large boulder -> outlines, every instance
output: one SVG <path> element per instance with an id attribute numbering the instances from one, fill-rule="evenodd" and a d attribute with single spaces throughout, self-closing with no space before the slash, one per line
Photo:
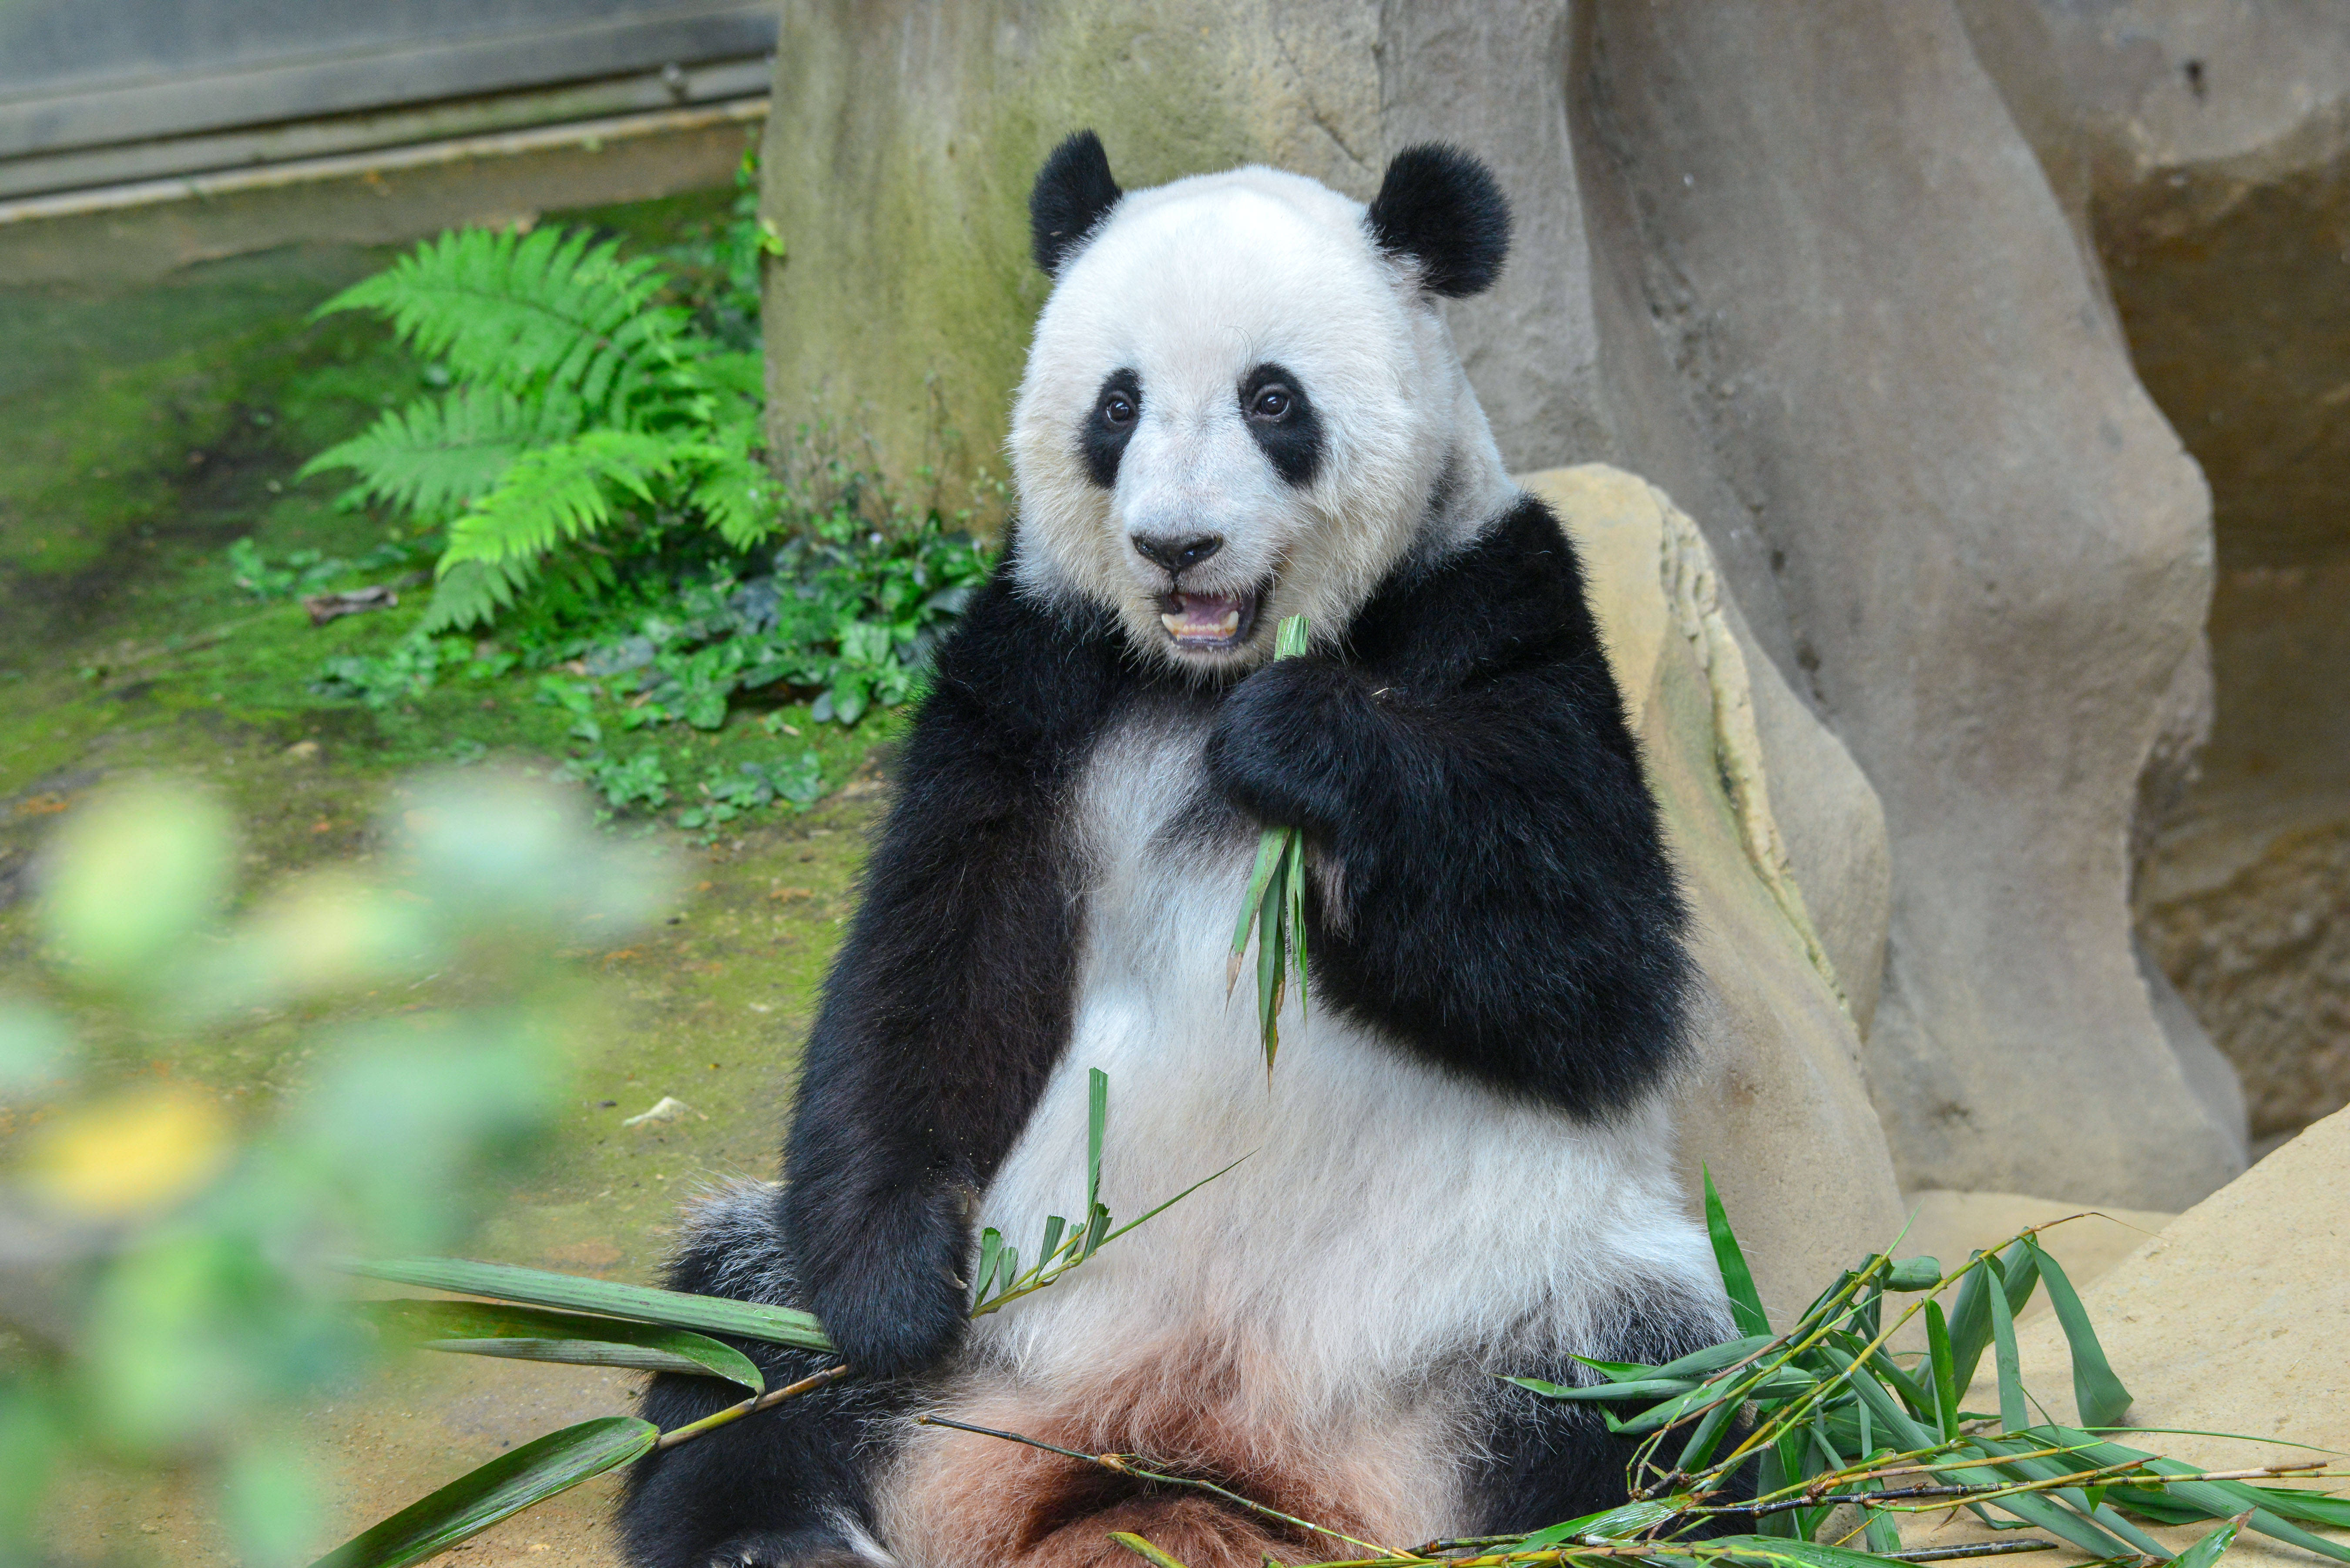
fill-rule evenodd
<path id="1" fill-rule="evenodd" d="M 1754 704 L 1757 734 L 1815 715 L 1838 735 L 1881 801 L 1891 845 L 1891 940 L 1876 974 L 1841 976 L 1866 1033 L 1864 1065 L 1905 1181 L 2178 1210 L 2242 1168 L 2242 1130 L 2227 1075 L 2182 1007 L 2163 1012 L 2130 944 L 2129 852 L 2143 775 L 2193 740 L 2210 566 L 2207 504 L 2199 476 L 2135 379 L 2097 278 L 1948 0 L 1711 1 L 1618 7 L 1547 0 L 1393 5 L 1352 0 L 1089 0 L 1048 9 L 1014 0 L 788 0 L 767 154 L 766 204 L 790 251 L 768 284 L 771 387 L 780 427 L 818 420 L 923 500 L 993 460 L 1042 281 L 1027 265 L 1023 204 L 1029 174 L 1058 136 L 1092 125 L 1129 187 L 1251 159 L 1282 163 L 1366 197 L 1394 151 L 1430 137 L 1461 141 L 1490 159 L 1518 209 L 1518 247 L 1497 289 L 1451 308 L 1452 326 L 1506 456 L 1519 469 L 1602 458 L 1650 477 L 1688 507 L 1743 612 L 1753 657 L 1781 680 Z M 1866 919 L 1814 898 L 1817 934 Z"/>
<path id="2" fill-rule="evenodd" d="M 1790 1319 L 1839 1271 L 1893 1238 L 1902 1217 L 1890 1159 L 1862 1076 L 1857 1009 L 1843 975 L 1874 976 L 1885 940 L 1888 874 L 1882 814 L 1866 782 L 1835 737 L 1794 699 L 1747 633 L 1701 533 L 1661 492 L 1620 469 L 1593 464 L 1533 474 L 1525 483 L 1558 512 L 1581 554 L 1608 654 L 1641 743 L 1692 908 L 1701 988 L 1697 1060 L 1679 1094 L 1681 1155 L 1693 1203 L 1710 1168 L 1771 1312 Z M 1833 920 L 1814 920 L 1812 909 L 1835 909 Z"/>

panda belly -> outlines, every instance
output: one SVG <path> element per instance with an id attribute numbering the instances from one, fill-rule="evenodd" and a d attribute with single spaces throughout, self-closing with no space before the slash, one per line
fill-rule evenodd
<path id="1" fill-rule="evenodd" d="M 1556 1366 L 1560 1352 L 1602 1353 L 1648 1298 L 1718 1292 L 1702 1234 L 1681 1213 L 1671 1177 L 1669 1128 L 1659 1103 L 1606 1124 L 1582 1123 L 1440 1071 L 1363 1024 L 1284 999 L 1278 1064 L 1268 1076 L 1257 1025 L 1253 969 L 1226 994 L 1231 935 L 1256 846 L 1255 827 L 1200 794 L 1204 720 L 1162 712 L 1132 718 L 1104 742 L 1088 768 L 1078 802 L 1088 839 L 1084 931 L 1071 1040 L 1034 1115 L 982 1200 L 982 1220 L 1032 1259 L 1047 1216 L 1084 1211 L 1089 1069 L 1109 1079 L 1101 1199 L 1121 1223 L 1232 1166 L 1054 1285 L 977 1323 L 963 1417 L 1092 1451 L 1129 1452 L 1216 1477 L 1288 1511 L 1395 1546 L 1448 1532 L 1461 1518 L 1464 1466 L 1494 1374 Z"/>

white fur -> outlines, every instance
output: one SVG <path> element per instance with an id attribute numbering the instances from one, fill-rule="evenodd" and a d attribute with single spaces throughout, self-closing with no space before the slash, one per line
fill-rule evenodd
<path id="1" fill-rule="evenodd" d="M 1703 1232 L 1683 1212 L 1672 1177 L 1667 1114 L 1657 1099 L 1612 1123 L 1580 1122 L 1445 1074 L 1356 1024 L 1286 1002 L 1279 1057 L 1269 1081 L 1258 1041 L 1252 971 L 1227 999 L 1226 957 L 1253 852 L 1253 834 L 1214 846 L 1164 831 L 1200 780 L 1202 731 L 1142 716 L 1105 742 L 1085 783 L 1081 805 L 1092 859 L 1073 1038 L 1035 1112 L 983 1199 L 983 1222 L 1032 1253 L 1046 1214 L 1082 1212 L 1089 1068 L 1103 1068 L 1111 1085 L 1102 1200 L 1124 1220 L 1238 1158 L 1240 1166 L 1109 1246 L 1062 1282 L 979 1323 L 982 1351 L 1030 1387 L 1081 1385 L 1130 1365 L 1137 1377 L 1171 1344 L 1231 1345 L 1253 1371 L 1250 1420 L 1292 1430 L 1360 1428 L 1366 1416 L 1414 1405 L 1464 1359 L 1486 1371 L 1521 1370 L 1539 1353 L 1601 1345 L 1627 1307 L 1655 1304 L 1659 1291 L 1699 1314 L 1720 1292 Z"/>
<path id="2" fill-rule="evenodd" d="M 1268 656 L 1278 619 L 1303 611 L 1321 639 L 1331 639 L 1391 566 L 1416 545 L 1440 551 L 1467 542 L 1516 494 L 1435 302 L 1418 287 L 1415 272 L 1379 253 L 1363 227 L 1364 206 L 1304 177 L 1252 166 L 1126 195 L 1095 237 L 1066 264 L 1039 319 L 1014 416 L 1009 451 L 1021 504 L 1024 587 L 1039 594 L 1118 606 L 1138 646 L 1176 660 L 1242 667 Z M 1274 580 L 1250 642 L 1228 656 L 1179 655 L 1160 629 L 1155 599 L 1167 579 L 1129 545 L 1131 533 L 1220 533 L 1226 546 L 1184 583 L 1198 593 L 1240 592 Z M 1267 361 L 1292 371 L 1320 418 L 1326 446 L 1315 483 L 1302 491 L 1284 483 L 1248 435 L 1238 398 L 1243 379 Z M 1142 385 L 1141 412 L 1109 493 L 1091 482 L 1079 443 L 1104 379 L 1120 368 L 1136 370 Z"/>

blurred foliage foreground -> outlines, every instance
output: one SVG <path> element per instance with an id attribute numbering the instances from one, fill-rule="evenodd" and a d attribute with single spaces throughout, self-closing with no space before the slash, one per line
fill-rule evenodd
<path id="1" fill-rule="evenodd" d="M 422 781 L 404 792 L 375 875 L 317 870 L 224 927 L 237 853 L 224 812 L 202 792 L 149 783 L 99 796 L 66 822 L 43 857 L 40 920 L 47 955 L 88 1012 L 128 1012 L 151 1041 L 233 1034 L 255 1009 L 325 1003 L 401 982 L 397 1012 L 318 1028 L 307 1088 L 246 1125 L 216 1097 L 170 1081 L 109 1073 L 54 1012 L 0 996 L 0 1086 L 11 1106 L 36 1108 L 0 1201 L 0 1314 L 14 1334 L 0 1386 L 0 1561 L 44 1561 L 43 1500 L 67 1468 L 160 1469 L 210 1477 L 236 1552 L 259 1568 L 304 1561 L 323 1525 L 303 1440 L 302 1412 L 348 1388 L 381 1353 L 383 1335 L 352 1306 L 330 1259 L 463 1246 L 500 1170 L 527 1158 L 563 1102 L 565 1039 L 592 1002 L 588 984 L 556 956 L 568 943 L 619 940 L 668 906 L 673 884 L 647 851 L 595 831 L 574 803 L 540 786 L 483 771 Z"/>

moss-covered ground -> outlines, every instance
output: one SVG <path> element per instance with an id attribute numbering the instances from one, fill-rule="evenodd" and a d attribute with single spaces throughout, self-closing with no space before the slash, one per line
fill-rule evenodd
<path id="1" fill-rule="evenodd" d="M 392 781 L 426 765 L 499 760 L 548 773 L 582 747 L 527 669 L 457 677 L 381 711 L 310 690 L 328 657 L 386 650 L 421 613 L 425 594 L 398 568 L 349 573 L 315 587 L 394 583 L 400 605 L 316 626 L 291 597 L 265 600 L 234 580 L 226 552 L 246 537 L 272 562 L 302 551 L 349 561 L 385 543 L 384 519 L 336 507 L 337 478 L 296 478 L 305 459 L 418 389 L 421 369 L 371 321 L 309 314 L 336 290 L 389 258 L 359 248 L 292 248 L 195 268 L 138 290 L 0 290 L 0 993 L 56 993 L 33 931 L 29 871 L 44 833 L 92 788 L 131 773 L 159 773 L 220 793 L 242 826 L 250 897 L 317 863 L 364 856 Z M 782 1105 L 819 979 L 850 902 L 897 716 L 879 713 L 852 732 L 783 710 L 797 738 L 741 717 L 709 733 L 675 726 L 630 735 L 627 750 L 656 745 L 682 789 L 714 766 L 819 751 L 828 794 L 805 814 L 781 805 L 741 817 L 712 843 L 655 823 L 616 822 L 613 832 L 660 834 L 686 863 L 685 895 L 671 920 L 639 940 L 582 960 L 604 978 L 609 1004 L 576 1046 L 569 1108 L 546 1160 L 504 1198 L 476 1249 L 484 1256 L 616 1278 L 650 1279 L 681 1195 L 715 1176 L 771 1173 Z M 319 1415 L 319 1461 L 340 1483 L 337 1525 L 360 1522 L 553 1424 L 616 1408 L 623 1380 L 579 1371 L 433 1359 Z M 300 1018 L 273 1016 L 163 1060 L 100 1019 L 112 1072 L 164 1071 L 254 1107 L 301 1080 Z M 213 1560 L 201 1505 L 153 1490 L 97 1482 L 78 1490 L 61 1544 L 85 1561 Z M 482 1540 L 472 1560 L 598 1558 L 588 1533 L 600 1490 Z M 583 215 L 649 244 L 722 215 L 724 192 Z M 680 1120 L 623 1127 L 666 1095 L 692 1107 Z M 562 1552 L 529 1555 L 552 1529 Z"/>

